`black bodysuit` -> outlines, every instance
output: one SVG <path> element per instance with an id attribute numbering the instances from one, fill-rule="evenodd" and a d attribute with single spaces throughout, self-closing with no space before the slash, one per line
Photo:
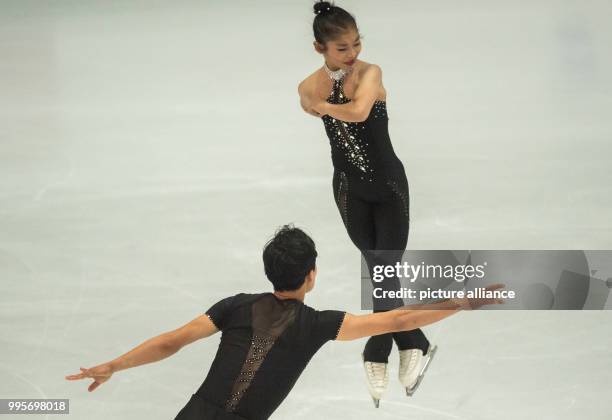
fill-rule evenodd
<path id="1" fill-rule="evenodd" d="M 403 165 L 393 150 L 388 130 L 388 115 L 385 101 L 375 101 L 366 120 L 362 122 L 344 122 L 328 115 L 322 117 L 330 143 L 332 160 L 334 168 L 333 187 L 334 197 L 344 224 L 351 240 L 363 254 L 371 268 L 374 263 L 367 251 L 372 250 L 398 250 L 399 254 L 406 249 L 409 229 L 409 188 Z M 386 362 L 392 346 L 393 337 L 401 350 L 419 348 L 424 352 L 428 350 L 429 343 L 420 329 L 413 331 L 381 335 L 370 338 L 364 350 L 365 361 Z M 334 81 L 332 91 L 326 102 L 334 104 L 345 104 L 351 101 L 344 93 L 343 88 L 344 79 Z M 388 288 L 399 289 L 399 280 L 386 283 Z M 374 305 L 375 312 L 392 309 L 388 307 L 381 307 L 375 300 Z M 392 304 L 396 307 L 404 304 L 399 300 Z"/>
<path id="2" fill-rule="evenodd" d="M 271 293 L 257 294 L 240 294 L 221 300 L 210 308 L 206 313 L 222 333 L 219 348 L 206 378 L 201 386 L 174 420 L 216 419 L 221 420 L 252 420 L 267 419 L 286 397 L 310 360 L 323 344 L 336 338 L 346 313 L 339 311 L 317 311 L 297 300 L 291 299 L 280 299 Z"/>

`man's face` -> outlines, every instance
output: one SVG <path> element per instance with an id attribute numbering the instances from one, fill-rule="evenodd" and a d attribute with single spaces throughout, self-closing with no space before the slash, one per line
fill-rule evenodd
<path id="1" fill-rule="evenodd" d="M 314 287 L 315 285 L 315 281 L 317 272 L 316 267 L 307 275 L 306 282 L 307 286 L 306 288 L 306 292 L 310 292 Z"/>

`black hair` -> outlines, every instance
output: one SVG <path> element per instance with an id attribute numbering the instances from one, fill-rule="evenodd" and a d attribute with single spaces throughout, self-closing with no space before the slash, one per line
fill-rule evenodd
<path id="1" fill-rule="evenodd" d="M 305 277 L 315 268 L 317 253 L 314 242 L 306 233 L 290 224 L 281 227 L 277 230 L 273 238 L 268 241 L 265 246 L 263 252 L 263 259 L 266 277 L 272 282 L 275 291 L 289 291 L 299 289 L 305 281 Z"/>
<path id="2" fill-rule="evenodd" d="M 334 39 L 348 30 L 353 29 L 358 30 L 355 18 L 348 12 L 342 8 L 334 5 L 326 1 L 319 1 L 314 4 L 314 12 L 316 15 L 313 22 L 313 26 L 314 38 L 318 43 L 323 44 Z"/>

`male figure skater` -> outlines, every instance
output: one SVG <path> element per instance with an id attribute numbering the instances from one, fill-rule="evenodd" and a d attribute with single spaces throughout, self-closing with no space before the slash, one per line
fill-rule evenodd
<path id="1" fill-rule="evenodd" d="M 222 330 L 222 334 L 217 353 L 204 382 L 174 420 L 203 419 L 237 420 L 252 419 L 267 419 L 286 397 L 313 355 L 329 340 L 351 340 L 385 333 L 409 330 L 431 324 L 456 313 L 461 309 L 473 308 L 501 302 L 493 299 L 473 299 L 461 301 L 447 301 L 430 305 L 424 310 L 401 309 L 364 315 L 355 315 L 335 310 L 318 311 L 304 304 L 304 296 L 315 286 L 317 250 L 311 238 L 298 228 L 287 225 L 280 228 L 264 248 L 263 258 L 266 275 L 273 285 L 274 293 L 246 294 L 242 293 L 223 299 L 212 306 L 206 313 L 181 327 L 148 340 L 127 353 L 109 362 L 87 369 L 81 367 L 81 373 L 67 376 L 67 380 L 94 379 L 87 390 L 92 391 L 109 379 L 113 373 L 168 357 L 186 345 Z M 489 289 L 500 289 L 503 285 L 492 285 Z"/>

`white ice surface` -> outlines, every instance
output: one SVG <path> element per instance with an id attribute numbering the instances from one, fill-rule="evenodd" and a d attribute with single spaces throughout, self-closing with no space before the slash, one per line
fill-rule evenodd
<path id="1" fill-rule="evenodd" d="M 0 6 L 0 398 L 70 398 L 70 419 L 172 419 L 204 379 L 218 343 L 218 336 L 191 345 L 165 361 L 119 373 L 93 393 L 86 393 L 87 382 L 66 382 L 63 376 L 114 358 L 148 338 L 186 323 L 219 299 L 239 291 L 267 291 L 260 255 L 262 246 L 278 225 L 292 221 L 312 234 L 320 252 L 318 285 L 306 302 L 319 309 L 359 310 L 359 254 L 347 237 L 332 199 L 329 147 L 321 122 L 300 111 L 296 84 L 323 63 L 311 45 L 311 1 L 34 1 L 4 0 Z M 611 249 L 612 55 L 611 3 L 607 1 L 346 1 L 340 3 L 356 15 L 364 38 L 361 59 L 381 65 L 388 98 L 391 139 L 406 168 L 411 188 L 411 249 Z M 364 342 L 330 343 L 315 357 L 273 419 L 283 419 L 579 419 L 610 419 L 609 389 L 612 382 L 612 340 L 609 312 L 465 312 L 425 330 L 441 349 L 415 397 L 406 398 L 397 380 L 397 352 L 392 353 L 391 387 L 379 410 L 374 409 L 366 390 L 359 357 Z"/>

